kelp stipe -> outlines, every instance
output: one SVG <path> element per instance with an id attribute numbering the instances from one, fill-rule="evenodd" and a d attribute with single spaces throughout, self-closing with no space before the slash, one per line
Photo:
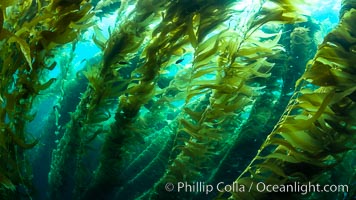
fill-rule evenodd
<path id="1" fill-rule="evenodd" d="M 113 126 L 112 133 L 108 136 L 107 143 L 104 145 L 103 152 L 105 156 L 110 156 L 111 153 L 107 150 L 118 145 L 121 150 L 128 144 L 133 142 L 128 141 L 124 144 L 117 143 L 115 138 L 122 139 L 124 133 L 129 138 L 137 137 L 135 134 L 135 130 L 130 127 L 136 118 L 141 106 L 148 102 L 155 94 L 156 84 L 161 69 L 167 65 L 172 55 L 179 51 L 183 47 L 182 46 L 195 39 L 186 37 L 186 36 L 189 31 L 193 31 L 192 26 L 186 23 L 192 18 L 191 12 L 192 13 L 201 6 L 198 2 L 192 3 L 190 10 L 185 10 L 185 7 L 190 7 L 186 3 L 178 1 L 179 2 L 171 2 L 166 5 L 166 12 L 161 22 L 153 32 L 153 36 L 152 40 L 143 51 L 143 56 L 145 59 L 142 65 L 132 72 L 132 77 L 141 77 L 139 78 L 133 78 L 125 94 L 120 97 L 119 107 L 115 117 L 116 122 Z M 113 160 L 108 157 L 103 159 L 101 166 L 108 161 Z M 102 168 L 106 171 L 106 169 L 101 167 L 97 170 L 99 175 Z M 120 182 L 116 180 L 116 188 Z M 120 164 L 120 159 L 114 162 Z M 119 165 L 119 168 L 124 167 Z"/>
<path id="2" fill-rule="evenodd" d="M 344 10 L 344 14 L 340 18 L 340 24 L 330 33 L 326 36 L 323 43 L 319 46 L 316 56 L 310 61 L 304 74 L 297 84 L 296 98 L 291 101 L 285 114 L 259 150 L 257 155 L 234 183 L 247 186 L 262 181 L 266 184 L 288 185 L 297 182 L 304 183 L 310 181 L 316 181 L 319 175 L 323 172 L 331 169 L 341 161 L 345 152 L 353 148 L 355 141 L 355 122 L 354 118 L 355 112 L 355 101 L 354 62 L 356 58 L 355 51 L 352 47 L 356 40 L 355 36 L 356 29 L 352 25 L 356 18 L 356 10 L 344 1 L 348 10 Z M 278 197 L 279 194 L 258 192 L 255 187 L 249 192 L 233 192 L 231 198 L 237 199 L 258 199 Z M 283 193 L 290 198 L 298 195 L 290 193 Z M 315 85 L 317 89 L 307 89 Z"/>
<path id="3" fill-rule="evenodd" d="M 283 32 L 279 43 L 285 50 L 278 53 L 268 58 L 269 62 L 276 63 L 270 71 L 271 76 L 263 79 L 254 79 L 254 84 L 258 83 L 264 87 L 258 96 L 253 97 L 254 101 L 250 108 L 250 112 L 247 119 L 240 119 L 241 127 L 233 129 L 236 133 L 234 139 L 228 138 L 233 141 L 216 168 L 216 172 L 211 174 L 207 182 L 212 184 L 219 183 L 222 179 L 226 183 L 230 183 L 235 180 L 236 172 L 241 171 L 248 165 L 250 160 L 255 156 L 256 151 L 264 141 L 264 139 L 271 131 L 286 107 L 289 100 L 294 90 L 293 87 L 296 81 L 304 71 L 305 65 L 310 58 L 303 57 L 297 57 L 303 53 L 302 48 L 311 53 L 307 55 L 311 57 L 314 55 L 313 48 L 315 41 L 313 38 L 314 33 L 308 32 L 309 43 L 305 45 L 300 44 L 298 52 L 291 49 L 293 43 L 290 34 L 294 28 L 309 25 L 310 21 L 301 23 L 280 25 L 280 28 Z M 268 22 L 263 30 L 271 31 Z M 205 194 L 200 195 L 201 199 Z M 209 196 L 214 197 L 215 193 Z"/>
<path id="4" fill-rule="evenodd" d="M 114 122 L 111 123 L 110 130 L 106 135 L 102 150 L 102 156 L 98 167 L 95 172 L 93 180 L 90 186 L 83 194 L 83 198 L 88 198 L 94 195 L 103 198 L 112 198 L 115 188 L 121 186 L 124 180 L 120 179 L 120 172 L 125 164 L 124 160 L 126 152 L 125 150 L 129 144 L 142 140 L 142 135 L 133 126 L 141 106 L 148 101 L 154 93 L 155 80 L 160 67 L 160 56 L 155 56 L 155 51 L 158 47 L 153 50 L 149 50 L 148 54 L 143 56 L 144 60 L 142 65 L 137 67 L 140 63 L 136 64 L 137 70 L 131 69 L 133 75 L 126 79 L 123 78 L 120 70 L 129 66 L 131 54 L 137 52 L 142 44 L 147 44 L 145 39 L 152 30 L 148 25 L 157 21 L 157 17 L 159 12 L 165 9 L 167 1 L 147 1 L 141 0 L 136 3 L 135 11 L 130 14 L 128 20 L 122 23 L 119 28 L 109 40 L 108 46 L 105 50 L 103 66 L 111 73 L 119 75 L 118 77 L 112 76 L 108 76 L 105 82 L 118 80 L 124 83 L 124 87 L 112 96 L 119 97 L 119 100 L 114 118 Z M 149 43 L 147 47 L 152 47 L 157 46 L 157 38 L 155 38 L 156 42 Z M 138 72 L 136 71 L 141 70 L 142 76 L 134 74 Z M 161 51 L 162 54 L 168 54 L 170 51 L 165 52 Z M 169 58 L 169 55 L 166 56 L 162 55 L 162 58 Z M 112 87 L 106 87 L 109 91 Z M 153 5 L 148 8 L 147 5 Z"/>
<path id="5" fill-rule="evenodd" d="M 250 15 L 246 18 L 251 19 L 246 24 L 242 21 L 239 27 L 247 27 L 242 30 L 231 30 L 225 28 L 204 41 L 192 45 L 195 49 L 193 64 L 185 104 L 184 113 L 181 117 L 178 135 L 179 141 L 174 149 L 180 151 L 177 156 L 173 158 L 165 174 L 155 186 L 155 191 L 151 191 L 151 199 L 171 197 L 171 193 L 163 191 L 164 184 L 168 182 L 175 184 L 179 181 L 194 182 L 202 179 L 206 176 L 214 177 L 214 173 L 220 168 L 216 157 L 227 152 L 230 145 L 227 138 L 236 136 L 230 134 L 223 127 L 229 126 L 244 107 L 252 102 L 251 98 L 258 94 L 258 88 L 251 83 L 258 78 L 265 78 L 269 76 L 269 72 L 273 64 L 266 60 L 270 57 L 276 56 L 283 48 L 277 44 L 281 33 L 268 35 L 258 29 L 267 22 L 266 17 L 273 21 L 295 22 L 298 18 L 284 19 L 282 13 L 278 13 L 272 16 L 260 16 L 256 11 L 256 15 Z M 175 193 L 176 198 L 194 198 L 192 194 L 181 194 Z M 200 16 L 200 22 L 202 27 L 204 18 Z M 287 14 L 291 11 L 280 8 Z M 195 32 L 199 35 L 200 28 Z M 256 18 L 261 21 L 251 20 Z M 210 76 L 214 78 L 205 79 Z"/>
<path id="6" fill-rule="evenodd" d="M 304 72 L 305 62 L 314 54 L 313 21 L 298 23 L 311 18 L 302 16 L 296 6 L 306 2 L 283 0 L 246 1 L 186 0 L 165 1 L 157 0 L 94 0 L 90 1 L 74 0 L 24 0 L 18 1 L 8 0 L 0 2 L 0 158 L 0 199 L 41 198 L 61 199 L 65 198 L 80 199 L 98 198 L 107 199 L 210 199 L 217 195 L 217 191 L 209 193 L 166 192 L 164 187 L 167 182 L 193 184 L 198 181 L 214 185 L 219 181 L 231 182 L 249 162 L 268 133 L 281 115 L 293 89 L 291 85 Z M 323 177 L 354 184 L 355 176 L 339 176 L 338 169 L 354 175 L 354 152 L 337 154 L 354 147 L 354 116 L 343 118 L 343 114 L 354 115 L 353 71 L 342 67 L 353 63 L 343 58 L 355 59 L 354 35 L 346 32 L 355 28 L 344 26 L 343 30 L 325 38 L 330 42 L 324 43 L 317 57 L 310 63 L 282 120 L 276 127 L 277 133 L 273 133 L 251 165 L 237 181 L 259 181 L 282 184 L 297 180 L 308 180 L 323 171 Z M 35 149 L 48 154 L 53 149 L 52 163 L 41 158 L 34 166 L 36 173 L 32 173 L 26 158 L 25 150 L 38 144 L 38 139 L 32 139 L 25 129 L 31 120 L 43 119 L 43 114 L 36 118 L 36 111 L 45 100 L 39 98 L 54 92 L 58 97 L 58 103 L 50 107 L 53 112 L 46 122 L 49 128 L 41 131 L 53 141 L 41 140 Z M 80 65 L 86 63 L 85 69 L 76 73 L 80 80 L 67 78 L 77 66 L 73 59 L 83 43 L 95 44 L 102 50 L 95 58 L 83 60 Z M 42 184 L 34 183 L 41 197 L 32 193 L 31 179 L 38 181 L 46 180 L 47 172 L 42 172 L 42 164 L 52 168 L 49 177 L 50 191 Z M 107 20 L 107 13 L 116 18 L 115 29 L 108 30 L 110 36 L 104 36 L 101 32 L 102 19 Z M 355 20 L 349 13 L 354 1 L 345 1 L 340 13 L 346 20 Z M 47 78 L 55 72 L 65 62 L 65 68 L 57 78 Z M 249 194 L 239 193 L 234 198 L 250 198 Z M 337 197 L 351 198 L 355 190 L 348 193 Z M 304 199 L 321 197 L 317 193 Z M 335 150 L 335 155 L 329 156 L 327 151 Z M 270 194 L 271 197 L 281 198 L 280 194 Z M 230 194 L 226 192 L 221 197 L 229 198 Z M 43 155 L 35 151 L 37 158 Z M 63 49 L 57 48 L 68 43 Z M 313 137 L 321 137 L 319 142 Z M 91 27 L 88 32 L 81 31 Z M 335 165 L 335 171 L 329 171 Z M 339 84 L 346 86 L 340 89 Z"/>
<path id="7" fill-rule="evenodd" d="M 1 72 L 0 99 L 2 105 L 0 109 L 1 117 L 1 142 L 7 143 L 2 145 L 2 152 L 5 163 L 1 163 L 1 179 L 3 183 L 1 187 L 1 197 L 4 199 L 10 198 L 14 199 L 23 198 L 30 198 L 30 193 L 34 191 L 31 187 L 31 173 L 24 150 L 33 147 L 38 141 L 26 145 L 26 141 L 30 135 L 25 130 L 26 125 L 35 118 L 36 113 L 32 113 L 32 108 L 34 100 L 53 84 L 57 78 L 48 79 L 45 75 L 47 70 L 52 70 L 56 67 L 56 62 L 51 62 L 52 51 L 56 46 L 73 41 L 78 35 L 78 31 L 86 25 L 87 20 L 90 15 L 85 16 L 92 7 L 88 4 L 78 4 L 73 7 L 56 10 L 61 1 L 53 2 L 28 1 L 20 3 L 13 1 L 3 1 L 0 3 L 1 27 L 0 31 L 1 47 Z M 54 33 L 59 30 L 62 36 L 54 35 L 50 38 L 46 38 L 45 35 Z M 69 22 L 73 25 L 69 28 Z M 66 40 L 61 40 L 64 36 Z"/>

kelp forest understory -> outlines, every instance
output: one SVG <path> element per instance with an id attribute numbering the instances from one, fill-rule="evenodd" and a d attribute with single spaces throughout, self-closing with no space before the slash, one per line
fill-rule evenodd
<path id="1" fill-rule="evenodd" d="M 35 199 L 61 200 L 66 199 L 115 199 L 119 200 L 130 199 L 239 199 L 243 200 L 284 199 L 300 199 L 351 200 L 356 198 L 356 0 L 339 0 L 336 6 L 335 20 L 318 20 L 313 9 L 323 6 L 325 12 L 333 10 L 331 6 L 300 0 L 77 0 L 0 0 L 0 200 Z M 312 185 L 343 185 L 345 189 L 331 192 L 311 190 L 270 191 L 260 186 L 267 185 L 279 187 Z"/>

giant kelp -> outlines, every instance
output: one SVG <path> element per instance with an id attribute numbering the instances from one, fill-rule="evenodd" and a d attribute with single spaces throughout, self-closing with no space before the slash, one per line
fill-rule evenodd
<path id="1" fill-rule="evenodd" d="M 180 120 L 180 129 L 177 137 L 185 137 L 180 135 L 186 133 L 190 136 L 186 139 L 180 139 L 185 143 L 176 145 L 181 151 L 177 156 L 169 167 L 165 175 L 161 180 L 161 183 L 171 182 L 176 183 L 180 181 L 194 182 L 202 179 L 206 176 L 215 177 L 215 172 L 219 167 L 213 168 L 217 163 L 213 163 L 217 155 L 226 154 L 229 148 L 226 148 L 226 141 L 228 137 L 237 137 L 228 133 L 223 127 L 228 127 L 232 122 L 233 116 L 240 112 L 248 105 L 252 103 L 252 98 L 258 94 L 258 85 L 253 85 L 252 80 L 269 77 L 269 72 L 274 64 L 267 61 L 268 58 L 275 57 L 283 48 L 277 44 L 282 33 L 266 34 L 258 28 L 269 21 L 289 22 L 299 20 L 297 15 L 289 19 L 280 17 L 291 11 L 283 10 L 281 5 L 277 3 L 274 11 L 281 7 L 282 13 L 275 14 L 271 8 L 267 8 L 262 4 L 258 10 L 264 9 L 276 17 L 269 19 L 270 15 L 265 15 L 260 12 L 253 13 L 251 19 L 260 18 L 259 22 L 254 21 L 240 22 L 239 27 L 246 27 L 246 29 L 233 31 L 226 29 L 209 38 L 208 40 L 197 45 L 195 53 L 189 85 L 187 87 L 187 93 L 184 111 L 189 118 Z M 189 105 L 191 100 L 197 96 L 201 96 L 201 98 L 207 98 L 208 104 L 192 107 Z M 215 78 L 206 80 L 200 77 L 207 76 L 215 73 Z M 158 192 L 159 198 L 166 198 L 161 196 L 166 192 Z M 159 182 L 155 187 L 164 188 Z"/>
<path id="2" fill-rule="evenodd" d="M 1 177 L 2 187 L 1 198 L 5 199 L 10 198 L 20 198 L 24 195 L 30 196 L 31 189 L 31 172 L 23 150 L 33 147 L 39 140 L 29 143 L 28 142 L 30 135 L 25 129 L 26 124 L 34 119 L 36 115 L 32 110 L 33 103 L 34 99 L 53 84 L 57 80 L 55 78 L 49 79 L 43 77 L 44 71 L 53 69 L 56 64 L 49 62 L 51 55 L 51 51 L 56 45 L 70 42 L 77 38 L 79 32 L 85 25 L 90 16 L 88 13 L 91 7 L 90 4 L 84 4 L 80 7 L 80 2 L 73 2 L 72 6 L 57 10 L 57 5 L 63 1 L 50 2 L 46 1 L 23 1 L 19 2 L 11 1 L 4 1 L 0 3 L 1 15 L 1 30 L 0 34 L 1 42 L 1 82 L 0 87 L 1 105 L 1 137 L 2 146 L 1 157 L 3 158 L 1 164 Z M 25 187 L 24 192 L 18 192 L 19 187 Z M 47 37 L 49 33 L 52 37 Z"/>
<path id="3" fill-rule="evenodd" d="M 309 62 L 284 113 L 284 105 L 291 94 L 291 86 L 300 75 L 315 46 L 314 34 L 317 28 L 298 6 L 305 3 L 301 1 L 254 1 L 249 5 L 241 5 L 239 1 L 228 0 L 220 1 L 185 0 L 169 1 L 146 0 L 128 1 L 39 1 L 3 1 L 0 5 L 1 70 L 0 100 L 1 106 L 0 139 L 2 160 L 0 166 L 1 197 L 10 198 L 21 197 L 21 192 L 30 197 L 32 175 L 24 151 L 36 145 L 39 140 L 30 138 L 25 130 L 27 123 L 36 118 L 35 108 L 48 87 L 55 88 L 61 95 L 53 108 L 53 116 L 48 119 L 48 131 L 56 132 L 56 137 L 61 137 L 56 146 L 46 147 L 53 149 L 51 168 L 48 179 L 50 189 L 49 197 L 53 199 L 71 198 L 84 199 L 95 197 L 105 199 L 137 198 L 148 199 L 192 199 L 207 198 L 196 194 L 163 191 L 166 183 L 186 182 L 191 183 L 202 181 L 212 184 L 238 176 L 237 172 L 247 166 L 236 182 L 242 185 L 262 181 L 268 184 L 288 184 L 294 181 L 303 182 L 313 180 L 323 171 L 332 177 L 336 172 L 328 169 L 342 169 L 354 163 L 341 161 L 344 156 L 349 158 L 354 154 L 345 152 L 354 148 L 354 92 L 352 63 L 355 59 L 354 32 L 351 22 L 355 20 L 352 1 L 344 1 L 340 12 L 341 24 L 326 37 L 314 59 Z M 70 80 L 84 85 L 85 91 L 74 95 L 81 98 L 74 101 L 66 92 L 78 85 L 66 85 L 68 74 L 74 71 L 75 65 L 71 66 L 78 39 L 82 31 L 94 25 L 93 19 L 101 20 L 104 10 L 115 11 L 117 16 L 115 28 L 106 39 L 97 25 L 93 26 L 91 39 L 102 51 L 94 58 L 86 63 L 85 68 L 77 73 L 77 77 L 84 77 L 88 80 Z M 53 53 L 66 50 L 58 48 L 68 43 L 73 45 L 66 47 L 71 52 L 66 65 L 60 66 L 63 73 L 55 78 L 47 78 L 47 72 L 59 67 L 59 62 L 52 58 Z M 231 198 L 264 199 L 264 193 L 232 193 Z M 272 128 L 278 116 L 282 117 L 259 150 L 255 159 L 251 156 L 257 149 L 267 130 L 256 130 Z M 77 103 L 74 113 L 65 113 L 69 100 Z M 226 169 L 230 170 L 227 178 L 223 176 Z M 271 194 L 277 197 L 281 194 Z"/>
<path id="4" fill-rule="evenodd" d="M 120 70 L 129 67 L 130 59 L 130 54 L 135 53 L 151 31 L 147 25 L 155 22 L 159 11 L 168 3 L 164 1 L 138 1 L 135 6 L 136 10 L 130 14 L 130 18 L 120 26 L 118 30 L 114 34 L 113 40 L 109 39 L 108 47 L 104 54 L 104 69 L 110 67 L 113 69 L 105 69 L 112 74 L 116 74 L 123 77 L 114 77 L 125 84 L 125 89 L 119 90 L 116 96 L 121 98 L 114 117 L 116 121 L 110 125 L 111 127 L 110 132 L 106 135 L 106 139 L 103 145 L 103 155 L 99 166 L 94 177 L 94 180 L 88 190 L 85 191 L 84 198 L 93 195 L 104 197 L 111 194 L 114 188 L 119 184 L 120 170 L 122 168 L 122 155 L 125 150 L 125 143 L 129 143 L 132 137 L 138 136 L 134 132 L 131 123 L 137 115 L 141 105 L 149 100 L 152 94 L 154 84 L 152 82 L 159 67 L 159 59 L 164 57 L 165 52 L 162 52 L 163 55 L 159 56 L 148 55 L 144 64 L 136 69 L 144 69 L 148 71 L 147 74 L 143 73 L 143 77 L 148 75 L 147 79 L 143 79 L 132 78 L 134 80 L 126 79 Z M 135 100 L 131 97 L 136 96 L 141 96 Z M 113 87 L 104 87 L 111 91 Z M 152 43 L 152 47 L 158 45 L 156 43 Z M 133 74 L 137 72 L 131 70 Z M 111 169 L 111 173 L 106 173 Z M 113 165 L 116 169 L 112 170 Z M 101 86 L 98 91 L 102 90 Z M 107 80 L 103 83 L 107 84 Z M 117 157 L 117 153 L 121 156 Z M 149 5 L 152 7 L 147 7 Z"/>
<path id="5" fill-rule="evenodd" d="M 257 155 L 235 182 L 246 186 L 263 180 L 266 184 L 291 184 L 297 181 L 303 183 L 312 180 L 322 172 L 338 164 L 342 159 L 344 153 L 353 148 L 355 137 L 353 133 L 354 125 L 353 117 L 354 113 L 354 95 L 355 89 L 353 79 L 353 62 L 355 58 L 355 51 L 350 47 L 354 45 L 355 40 L 354 35 L 355 29 L 351 24 L 355 17 L 355 9 L 351 8 L 341 17 L 340 24 L 330 33 L 326 36 L 323 43 L 319 46 L 317 54 L 310 62 L 306 71 L 297 84 L 296 98 L 292 99 L 281 119 L 260 149 Z M 251 193 L 233 193 L 233 197 L 239 199 L 255 199 L 262 198 L 267 194 L 256 192 L 254 188 Z M 317 89 L 311 89 L 313 84 Z"/>
<path id="6" fill-rule="evenodd" d="M 177 2 L 170 2 L 167 6 L 167 11 L 162 21 L 153 32 L 152 40 L 143 51 L 143 56 L 145 59 L 142 65 L 132 72 L 132 76 L 141 78 L 133 78 L 126 93 L 120 97 L 119 106 L 115 117 L 116 121 L 111 133 L 107 137 L 107 143 L 104 143 L 105 158 L 101 163 L 97 177 L 105 181 L 105 188 L 110 188 L 108 183 L 113 181 L 111 173 L 110 176 L 101 173 L 106 173 L 108 167 L 110 167 L 114 164 L 119 169 L 121 168 L 119 160 L 111 158 L 112 154 L 112 148 L 115 147 L 123 149 L 126 145 L 122 144 L 124 138 L 130 138 L 135 137 L 135 131 L 130 127 L 137 116 L 140 107 L 149 101 L 155 94 L 155 83 L 161 69 L 167 65 L 173 53 L 182 48 L 189 41 L 194 45 L 197 40 L 196 36 L 188 34 L 193 34 L 193 24 L 188 22 L 194 19 L 196 13 L 203 13 L 207 16 L 213 12 L 213 8 L 220 8 L 212 2 L 203 6 L 201 2 L 192 3 L 191 10 L 184 10 L 188 5 L 183 2 Z M 209 33 L 209 26 L 212 30 L 212 24 L 199 27 L 206 32 L 205 34 Z M 118 181 L 112 183 L 116 185 L 122 184 L 122 179 L 121 183 Z M 218 16 L 219 12 L 215 11 L 214 16 Z M 102 194 L 102 182 L 99 188 Z M 106 163 L 110 160 L 110 165 L 105 166 Z M 118 179 L 120 173 L 117 173 Z M 219 6 L 223 9 L 225 7 Z"/>

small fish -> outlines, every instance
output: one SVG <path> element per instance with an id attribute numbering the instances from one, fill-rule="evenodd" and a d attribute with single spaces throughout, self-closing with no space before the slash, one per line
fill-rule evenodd
<path id="1" fill-rule="evenodd" d="M 182 59 L 178 59 L 175 63 L 176 64 L 178 64 L 182 62 L 183 60 L 184 62 L 184 58 L 180 58 Z"/>
<path id="2" fill-rule="evenodd" d="M 129 62 L 125 61 L 119 61 L 118 64 L 123 65 L 131 64 Z"/>

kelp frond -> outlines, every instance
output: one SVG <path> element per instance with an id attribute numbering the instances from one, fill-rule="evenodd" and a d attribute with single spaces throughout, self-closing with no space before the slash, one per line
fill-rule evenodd
<path id="1" fill-rule="evenodd" d="M 301 89 L 296 91 L 297 97 L 287 108 L 284 115 L 264 143 L 251 163 L 235 182 L 246 186 L 263 180 L 265 184 L 290 184 L 297 181 L 303 183 L 314 179 L 324 171 L 329 170 L 341 161 L 344 153 L 353 148 L 356 141 L 354 130 L 355 123 L 354 119 L 355 111 L 355 78 L 354 61 L 356 57 L 355 51 L 350 47 L 356 40 L 355 36 L 356 30 L 352 25 L 356 18 L 356 9 L 349 9 L 342 17 L 339 25 L 325 37 L 324 42 L 319 46 L 318 51 L 306 71 L 296 85 L 308 83 Z M 232 193 L 233 199 L 258 199 L 268 194 L 257 192 L 255 187 L 248 193 Z M 315 90 L 307 89 L 311 85 L 318 86 Z"/>
<path id="2" fill-rule="evenodd" d="M 262 13 L 260 17 L 258 12 L 250 17 L 255 20 L 257 15 L 261 20 L 253 24 L 247 21 L 249 28 L 245 31 L 214 27 L 217 31 L 205 40 L 198 37 L 208 33 L 204 27 L 208 25 L 204 22 L 209 20 L 209 15 L 204 16 L 204 10 L 200 10 L 200 12 L 191 18 L 189 23 L 190 27 L 188 34 L 191 45 L 194 49 L 194 56 L 189 84 L 187 86 L 186 96 L 184 108 L 184 117 L 180 121 L 180 125 L 177 134 L 179 138 L 186 138 L 183 144 L 178 143 L 175 149 L 180 151 L 177 156 L 173 158 L 172 163 L 160 181 L 156 183 L 155 189 L 162 187 L 161 183 L 171 182 L 175 183 L 179 181 L 198 181 L 204 174 L 200 171 L 204 171 L 203 166 L 213 165 L 214 156 L 218 155 L 223 149 L 224 140 L 229 136 L 222 127 L 229 123 L 229 119 L 236 115 L 248 105 L 252 103 L 253 97 L 257 95 L 259 89 L 251 84 L 255 78 L 265 78 L 270 76 L 269 72 L 274 64 L 268 61 L 268 58 L 277 54 L 284 49 L 278 43 L 281 36 L 281 32 L 268 35 L 258 28 L 269 21 L 278 21 L 281 23 L 292 23 L 295 18 L 270 18 Z M 225 22 L 229 17 L 230 11 L 226 9 L 224 15 L 220 14 L 220 20 Z M 247 25 L 245 24 L 240 24 L 239 28 Z M 151 198 L 156 197 L 152 194 Z M 158 195 L 164 195 L 163 192 Z"/>
<path id="3" fill-rule="evenodd" d="M 0 126 L 1 144 L 0 157 L 5 158 L 0 162 L 1 170 L 1 182 L 3 182 L 0 195 L 2 199 L 9 198 L 14 199 L 23 198 L 18 191 L 13 191 L 14 187 L 18 188 L 21 185 L 26 191 L 26 198 L 30 198 L 27 191 L 31 186 L 31 171 L 28 162 L 26 162 L 25 150 L 33 148 L 38 142 L 37 138 L 34 142 L 28 143 L 27 139 L 31 135 L 25 131 L 28 123 L 35 119 L 36 113 L 32 109 L 33 103 L 36 98 L 46 90 L 51 87 L 57 78 L 45 78 L 44 76 L 48 70 L 53 70 L 56 66 L 55 62 L 49 66 L 47 64 L 53 54 L 51 50 L 59 44 L 63 44 L 71 42 L 77 38 L 81 30 L 88 28 L 90 19 L 92 16 L 90 4 L 81 1 L 75 1 L 67 2 L 67 8 L 58 11 L 56 7 L 51 7 L 56 3 L 60 4 L 65 1 L 15 1 L 7 0 L 0 3 L 0 38 L 1 42 L 0 55 L 0 72 L 1 80 L 0 87 L 1 105 L 0 109 L 1 117 Z"/>

